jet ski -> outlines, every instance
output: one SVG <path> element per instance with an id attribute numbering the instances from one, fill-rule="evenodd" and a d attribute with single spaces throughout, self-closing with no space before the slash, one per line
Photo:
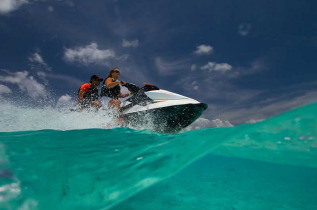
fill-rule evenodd
<path id="1" fill-rule="evenodd" d="M 124 121 L 125 126 L 147 128 L 157 132 L 168 133 L 173 133 L 181 131 L 184 128 L 188 126 L 201 116 L 201 115 L 208 107 L 207 105 L 191 98 L 161 89 L 153 85 L 144 83 L 144 87 L 140 88 L 132 83 L 128 83 L 124 86 L 132 93 L 131 97 L 121 103 L 120 116 Z"/>

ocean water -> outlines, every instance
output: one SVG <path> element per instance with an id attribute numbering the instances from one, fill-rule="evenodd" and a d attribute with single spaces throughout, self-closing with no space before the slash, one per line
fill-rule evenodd
<path id="1" fill-rule="evenodd" d="M 73 113 L 48 107 L 44 108 L 34 108 L 20 107 L 7 104 L 1 107 L 0 150 L 0 209 L 159 209 L 317 209 L 317 102 L 287 112 L 255 124 L 247 124 L 226 128 L 210 128 L 184 132 L 176 134 L 165 134 L 155 133 L 148 130 L 139 130 L 128 128 L 117 128 L 109 126 L 111 119 L 101 113 Z"/>

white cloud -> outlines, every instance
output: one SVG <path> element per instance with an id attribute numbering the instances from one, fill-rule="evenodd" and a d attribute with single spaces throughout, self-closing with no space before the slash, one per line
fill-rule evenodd
<path id="1" fill-rule="evenodd" d="M 40 78 L 45 79 L 46 77 L 46 73 L 44 72 L 37 72 L 37 74 Z"/>
<path id="2" fill-rule="evenodd" d="M 137 39 L 130 41 L 123 39 L 122 44 L 123 47 L 134 47 L 135 48 L 139 46 L 139 40 Z"/>
<path id="3" fill-rule="evenodd" d="M 196 120 L 196 121 L 186 128 L 183 130 L 187 131 L 192 130 L 196 130 L 205 128 L 222 127 L 233 127 L 233 126 L 229 121 L 225 120 L 216 119 L 211 121 L 208 119 L 201 117 Z"/>
<path id="4" fill-rule="evenodd" d="M 59 107 L 65 107 L 65 106 L 67 107 L 72 106 L 75 102 L 70 95 L 66 94 L 67 95 L 62 95 L 58 100 L 56 106 Z"/>
<path id="5" fill-rule="evenodd" d="M 11 89 L 4 85 L 0 84 L 0 95 L 3 94 L 7 94 L 12 92 Z"/>
<path id="6" fill-rule="evenodd" d="M 43 64 L 41 65 L 46 65 L 46 64 L 43 59 L 41 55 L 38 53 L 34 53 L 33 55 L 29 57 L 29 61 L 36 63 Z"/>
<path id="7" fill-rule="evenodd" d="M 244 77 L 250 75 L 265 71 L 270 70 L 272 65 L 267 57 L 259 57 L 254 60 L 246 67 L 237 66 L 232 67 L 232 71 L 227 72 L 228 74 L 203 71 L 197 73 L 197 71 L 189 72 L 177 81 L 176 85 L 186 91 L 186 95 L 191 96 L 196 99 L 208 104 L 209 108 L 204 112 L 204 116 L 211 119 L 220 119 L 224 121 L 228 121 L 233 124 L 236 125 L 243 123 L 251 123 L 261 119 L 266 119 L 271 116 L 273 116 L 298 106 L 312 102 L 317 100 L 316 82 L 302 84 L 297 86 L 292 85 L 278 88 L 280 90 L 275 90 L 273 96 L 270 88 L 255 89 L 248 86 L 241 87 L 236 85 L 236 80 Z M 199 84 L 199 91 L 195 91 L 194 87 Z M 215 68 L 215 62 L 214 65 L 210 65 L 212 70 Z M 192 82 L 197 80 L 197 83 Z"/>
<path id="8" fill-rule="evenodd" d="M 46 96 L 47 92 L 46 94 L 45 86 L 36 81 L 33 76 L 28 76 L 29 72 L 25 71 L 21 72 L 14 72 L 16 73 L 6 72 L 10 75 L 6 76 L 0 76 L 0 81 L 18 85 L 19 89 L 27 93 L 30 97 L 35 98 L 42 96 Z"/>
<path id="9" fill-rule="evenodd" d="M 198 87 L 197 81 L 193 81 L 191 84 L 193 89 L 198 91 L 199 89 L 199 85 Z"/>
<path id="10" fill-rule="evenodd" d="M 79 47 L 71 49 L 65 49 L 64 55 L 64 59 L 69 62 L 73 63 L 77 63 L 85 65 L 94 64 L 101 65 L 105 65 L 107 66 L 111 60 L 115 58 L 115 52 L 112 50 L 108 49 L 104 50 L 98 49 L 98 44 L 93 42 L 93 43 L 83 47 Z"/>
<path id="11" fill-rule="evenodd" d="M 28 3 L 28 1 L 26 0 L 0 0 L 0 14 L 7 14 L 17 9 L 22 5 Z"/>
<path id="12" fill-rule="evenodd" d="M 194 52 L 195 54 L 200 55 L 207 55 L 213 53 L 213 47 L 208 45 L 199 45 L 201 46 L 197 46 L 197 48 Z"/>
<path id="13" fill-rule="evenodd" d="M 28 57 L 28 59 L 30 62 L 30 68 L 34 70 L 41 70 L 45 69 L 43 70 L 51 71 L 51 69 L 44 60 L 40 54 L 36 52 L 37 53 L 35 53 Z"/>
<path id="14" fill-rule="evenodd" d="M 48 8 L 49 13 L 50 12 L 54 12 L 54 7 L 50 5 Z"/>
<path id="15" fill-rule="evenodd" d="M 206 70 L 210 72 L 215 71 L 222 72 L 226 72 L 232 69 L 232 66 L 226 63 L 222 63 L 208 62 L 207 64 L 201 67 L 202 70 Z"/>
<path id="16" fill-rule="evenodd" d="M 37 72 L 37 74 L 38 78 L 42 80 L 45 85 L 48 85 L 49 83 L 49 82 L 47 78 L 47 74 L 44 72 L 41 71 Z"/>
<path id="17" fill-rule="evenodd" d="M 249 34 L 251 30 L 251 24 L 240 24 L 238 29 L 238 33 L 242 36 L 245 36 Z"/>

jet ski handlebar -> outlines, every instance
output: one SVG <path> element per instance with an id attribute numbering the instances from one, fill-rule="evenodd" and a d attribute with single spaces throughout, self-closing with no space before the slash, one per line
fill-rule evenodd
<path id="1" fill-rule="evenodd" d="M 134 84 L 130 83 L 126 83 L 124 86 L 133 94 L 135 94 L 139 92 L 140 91 L 146 92 L 148 91 L 155 90 L 159 90 L 159 88 L 154 85 L 146 83 L 143 84 L 145 85 L 141 88 Z"/>

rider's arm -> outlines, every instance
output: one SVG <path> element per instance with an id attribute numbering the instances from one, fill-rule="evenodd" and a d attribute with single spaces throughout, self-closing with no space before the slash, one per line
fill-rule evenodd
<path id="1" fill-rule="evenodd" d="M 83 89 L 80 89 L 79 93 L 78 94 L 77 104 L 81 104 L 82 100 L 83 100 L 84 93 L 87 92 Z"/>
<path id="2" fill-rule="evenodd" d="M 89 83 L 84 83 L 86 84 L 83 84 L 80 88 L 78 95 L 77 104 L 81 104 L 81 103 L 83 99 L 83 97 L 86 91 L 87 93 L 88 89 L 89 91 L 90 85 Z"/>
<path id="3" fill-rule="evenodd" d="M 120 84 L 120 81 L 112 81 L 112 77 L 111 79 L 110 77 L 106 79 L 105 83 L 108 89 L 109 88 L 110 89 Z"/>
<path id="4" fill-rule="evenodd" d="M 131 93 L 124 94 L 120 92 L 119 97 L 119 98 L 123 98 L 127 97 L 131 95 Z"/>

